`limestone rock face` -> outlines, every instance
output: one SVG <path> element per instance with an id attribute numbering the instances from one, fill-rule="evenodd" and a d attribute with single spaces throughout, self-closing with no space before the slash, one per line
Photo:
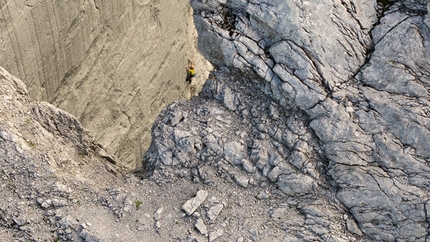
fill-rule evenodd
<path id="1" fill-rule="evenodd" d="M 197 61 L 197 78 L 205 79 L 202 57 L 197 54 L 194 47 L 195 34 L 188 0 L 174 1 L 146 0 L 104 1 L 84 0 L 59 2 L 55 1 L 0 1 L 0 65 L 27 84 L 30 96 L 36 100 L 45 100 L 75 115 L 85 127 L 92 131 L 98 141 L 120 160 L 123 165 L 134 167 L 149 144 L 150 140 L 150 126 L 162 107 L 171 102 L 189 96 L 189 86 L 185 81 L 186 76 L 185 67 L 188 57 Z"/>
<path id="2" fill-rule="evenodd" d="M 195 179 L 210 184 L 214 177 L 221 177 L 247 187 L 265 187 L 270 183 L 283 193 L 282 200 L 298 207 L 286 221 L 286 240 L 349 241 L 353 238 L 363 238 L 370 241 L 428 241 L 428 215 L 430 156 L 429 108 L 430 58 L 429 1 L 325 1 L 305 1 L 283 0 L 276 1 L 206 0 L 191 0 L 195 21 L 199 34 L 199 47 L 204 56 L 214 64 L 218 70 L 212 73 L 199 97 L 186 102 L 176 102 L 168 106 L 159 117 L 153 129 L 153 143 L 143 159 L 148 170 L 188 168 L 194 171 Z"/>
<path id="3" fill-rule="evenodd" d="M 2 142 L 14 144 L 16 147 L 10 150 L 2 146 L 1 152 L 5 152 L 1 158 L 5 160 L 13 160 L 13 154 L 20 154 L 24 157 L 28 153 L 32 153 L 31 148 L 40 145 L 44 146 L 52 142 L 52 149 L 56 146 L 62 146 L 66 149 L 74 150 L 76 156 L 83 156 L 95 153 L 107 159 L 112 163 L 116 163 L 112 157 L 108 156 L 106 151 L 95 141 L 93 136 L 86 130 L 74 116 L 46 102 L 35 102 L 29 98 L 26 86 L 18 79 L 9 74 L 7 71 L 0 67 L 0 76 L 1 84 L 0 93 L 2 96 L 1 112 L 3 115 L 1 122 L 2 136 Z M 45 159 L 57 152 L 45 150 Z M 40 138 L 40 141 L 34 140 L 30 137 Z M 63 139 L 63 143 L 57 141 Z M 44 149 L 50 149 L 47 145 Z"/>

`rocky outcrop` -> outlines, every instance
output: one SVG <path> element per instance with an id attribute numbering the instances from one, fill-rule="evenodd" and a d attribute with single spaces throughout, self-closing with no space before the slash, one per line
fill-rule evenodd
<path id="1" fill-rule="evenodd" d="M 16 239 L 21 239 L 26 241 L 35 240 L 52 240 L 60 235 L 51 232 L 56 231 L 64 235 L 59 238 L 79 238 L 78 231 L 82 229 L 74 216 L 70 216 L 70 210 L 74 210 L 82 197 L 89 199 L 101 190 L 87 183 L 91 178 L 111 180 L 116 178 L 112 173 L 118 173 L 118 169 L 112 164 L 113 160 L 107 153 L 82 126 L 77 119 L 68 113 L 45 102 L 35 102 L 28 97 L 26 86 L 19 80 L 0 67 L 0 166 L 1 172 L 0 177 L 2 181 L 0 207 L 0 232 L 3 241 L 12 241 Z M 81 189 L 88 189 L 92 192 L 81 193 Z"/>
<path id="2" fill-rule="evenodd" d="M 36 100 L 45 100 L 71 113 L 79 119 L 83 126 L 90 130 L 99 142 L 125 166 L 134 167 L 150 143 L 150 128 L 154 119 L 165 105 L 179 99 L 189 97 L 190 87 L 186 81 L 185 66 L 189 57 L 197 62 L 197 81 L 206 79 L 208 71 L 204 59 L 195 51 L 195 32 L 188 1 L 133 0 L 121 1 L 93 1 L 84 0 L 63 2 L 30 0 L 32 1 L 0 1 L 0 65 L 22 80 L 27 84 L 30 96 Z"/>
<path id="3" fill-rule="evenodd" d="M 198 97 L 172 103 L 161 113 L 152 129 L 153 141 L 144 158 L 142 174 L 149 179 L 140 179 L 119 169 L 110 155 L 72 115 L 45 102 L 34 101 L 28 97 L 25 85 L 0 68 L 0 235 L 3 240 L 119 241 L 224 241 L 429 241 L 429 96 L 429 54 L 430 18 L 428 1 L 289 1 L 193 0 L 194 19 L 199 32 L 199 45 L 202 52 L 216 67 Z M 66 76 L 74 80 L 94 80 L 90 76 L 104 75 L 96 65 L 109 72 L 114 67 L 102 65 L 104 57 L 116 61 L 113 49 L 122 47 L 99 41 L 112 38 L 110 26 L 132 35 L 122 24 L 133 22 L 121 21 L 109 22 L 111 14 L 103 15 L 102 6 L 86 1 L 75 8 L 88 7 L 73 23 L 85 22 L 87 14 L 101 16 L 103 33 L 81 59 L 95 64 L 81 64 Z M 11 42 L 18 43 L 17 24 L 2 20 Z M 11 16 L 16 2 L 0 3 L 3 16 Z M 49 6 L 28 0 L 21 16 L 31 9 Z M 156 2 L 138 1 L 132 7 L 145 6 L 156 12 Z M 21 45 L 2 50 L 18 53 L 32 53 Z M 116 90 L 121 79 L 114 75 L 108 90 Z M 122 100 L 118 90 L 117 96 L 108 96 L 115 101 Z M 101 86 L 94 84 L 93 90 L 100 90 Z M 116 62 L 118 67 L 130 62 Z M 56 93 L 66 93 L 59 86 Z M 100 55 L 92 52 L 99 47 Z M 120 15 L 121 20 L 131 15 Z M 80 88 L 89 84 L 82 81 Z"/>
<path id="4" fill-rule="evenodd" d="M 149 179 L 139 179 L 116 166 L 87 130 L 71 115 L 45 102 L 37 102 L 28 97 L 25 85 L 0 67 L 0 180 L 0 235 L 3 241 L 172 241 L 222 241 L 226 240 L 241 241 L 265 241 L 282 240 L 285 236 L 284 227 L 303 225 L 303 219 L 297 216 L 294 205 L 284 203 L 275 190 L 270 191 L 270 187 L 253 187 L 241 188 L 221 177 L 215 176 L 214 170 L 207 166 L 198 170 L 178 169 L 171 172 L 167 170 L 156 170 Z M 319 219 L 323 214 L 313 206 L 303 208 L 310 211 L 316 216 L 309 219 Z M 192 175 L 195 180 L 206 177 L 206 184 L 189 180 Z M 333 233 L 344 234 L 342 230 L 334 230 Z M 246 176 L 237 178 L 238 181 L 246 180 Z M 304 232 L 309 227 L 302 227 Z M 345 238 L 353 238 L 345 234 Z M 354 226 L 353 220 L 349 225 Z"/>
<path id="5" fill-rule="evenodd" d="M 290 206 L 288 212 L 278 208 L 273 211 L 273 218 L 285 232 L 285 240 L 350 241 L 354 238 L 372 241 L 428 241 L 429 161 L 429 91 L 430 69 L 429 24 L 428 1 L 251 1 L 193 0 L 194 18 L 199 34 L 199 50 L 218 70 L 211 74 L 200 96 L 189 101 L 172 103 L 163 111 L 153 128 L 153 141 L 143 163 L 147 171 L 188 169 L 192 179 L 214 186 L 214 178 L 221 177 L 247 188 L 257 187 L 282 192 L 281 199 Z M 267 197 L 264 192 L 256 197 Z"/>

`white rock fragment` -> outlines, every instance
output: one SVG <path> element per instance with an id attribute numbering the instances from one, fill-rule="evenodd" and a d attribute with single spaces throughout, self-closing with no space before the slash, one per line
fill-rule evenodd
<path id="1" fill-rule="evenodd" d="M 233 165 L 239 165 L 242 163 L 243 155 L 244 151 L 246 147 L 242 144 L 241 143 L 236 141 L 231 141 L 233 142 L 226 143 L 224 146 L 224 155 L 225 159 Z"/>
<path id="2" fill-rule="evenodd" d="M 266 199 L 270 198 L 269 197 L 269 194 L 268 193 L 264 191 L 260 191 L 257 195 L 256 197 L 261 200 Z"/>
<path id="3" fill-rule="evenodd" d="M 160 229 L 161 227 L 162 226 L 160 221 L 156 221 L 155 225 L 157 229 Z"/>
<path id="4" fill-rule="evenodd" d="M 160 208 L 155 211 L 157 212 L 155 212 L 153 217 L 155 221 L 157 221 L 161 219 L 161 215 L 164 210 L 163 206 L 162 208 L 161 206 Z"/>
<path id="5" fill-rule="evenodd" d="M 50 203 L 49 205 L 46 201 L 43 201 L 41 205 L 41 207 L 45 209 L 49 207 L 50 207 Z"/>
<path id="6" fill-rule="evenodd" d="M 207 213 L 208 218 L 212 221 L 216 219 L 224 207 L 224 205 L 222 204 L 218 204 L 216 205 L 211 207 Z"/>
<path id="7" fill-rule="evenodd" d="M 123 210 L 126 212 L 130 211 L 132 207 L 133 202 L 128 198 L 125 198 L 124 201 L 124 206 Z"/>
<path id="8" fill-rule="evenodd" d="M 64 200 L 58 199 L 52 199 L 51 203 L 54 207 L 58 208 L 59 207 L 66 206 L 67 204 L 68 203 Z"/>
<path id="9" fill-rule="evenodd" d="M 204 235 L 207 235 L 208 233 L 206 224 L 203 221 L 203 220 L 199 218 L 199 219 L 196 220 L 196 222 L 195 226 L 200 233 Z"/>
<path id="10" fill-rule="evenodd" d="M 18 226 L 22 226 L 26 224 L 26 223 L 25 219 L 22 218 L 18 218 L 14 217 L 13 220 Z"/>
<path id="11" fill-rule="evenodd" d="M 254 236 L 257 236 L 258 235 L 258 231 L 252 228 L 247 231 Z"/>
<path id="12" fill-rule="evenodd" d="M 252 162 L 246 159 L 243 159 L 242 161 L 242 165 L 245 170 L 250 173 L 251 173 L 255 171 L 255 167 Z"/>
<path id="13" fill-rule="evenodd" d="M 209 233 L 209 242 L 211 242 L 217 239 L 223 235 L 224 234 L 224 230 L 223 229 L 219 229 L 215 231 Z"/>
<path id="14" fill-rule="evenodd" d="M 52 184 L 52 189 L 56 192 L 63 193 L 67 194 L 71 192 L 72 190 L 65 185 L 58 182 L 56 182 L 53 186 Z"/>
<path id="15" fill-rule="evenodd" d="M 235 175 L 234 177 L 234 181 L 239 185 L 245 188 L 247 187 L 249 183 L 249 179 L 245 176 L 241 175 Z"/>
<path id="16" fill-rule="evenodd" d="M 193 198 L 189 200 L 184 204 L 183 203 L 182 209 L 189 215 L 193 214 L 200 205 L 204 202 L 208 195 L 208 192 L 204 190 L 199 190 L 194 198 Z"/>

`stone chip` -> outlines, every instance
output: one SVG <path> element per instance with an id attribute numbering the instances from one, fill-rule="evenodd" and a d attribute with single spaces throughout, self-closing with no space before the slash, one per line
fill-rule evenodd
<path id="1" fill-rule="evenodd" d="M 183 204 L 182 209 L 189 215 L 193 214 L 200 205 L 204 202 L 208 195 L 208 192 L 204 190 L 199 190 L 194 198 L 193 198 L 189 200 Z"/>
<path id="2" fill-rule="evenodd" d="M 218 204 L 213 206 L 208 210 L 207 214 L 208 218 L 212 221 L 216 219 L 224 207 L 224 205 L 222 204 Z"/>

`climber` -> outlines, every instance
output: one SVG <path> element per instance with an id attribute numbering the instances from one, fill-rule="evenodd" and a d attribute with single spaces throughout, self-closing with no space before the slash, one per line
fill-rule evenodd
<path id="1" fill-rule="evenodd" d="M 186 67 L 187 72 L 187 76 L 186 80 L 187 82 L 191 82 L 192 78 L 195 77 L 195 67 L 194 62 L 190 59 L 188 59 L 188 65 Z"/>

